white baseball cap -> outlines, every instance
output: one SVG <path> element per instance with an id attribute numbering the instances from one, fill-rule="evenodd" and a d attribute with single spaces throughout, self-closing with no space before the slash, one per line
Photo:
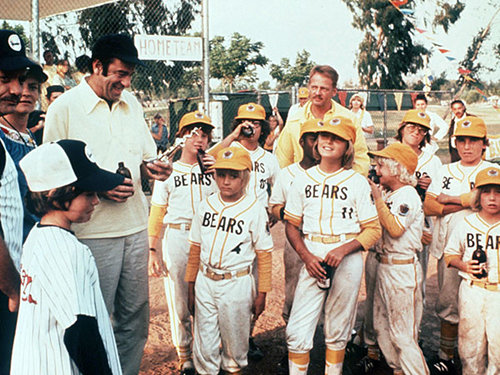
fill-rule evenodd
<path id="1" fill-rule="evenodd" d="M 95 162 L 92 157 L 90 149 L 84 142 L 76 140 L 58 140 L 60 141 L 44 144 L 30 152 L 20 160 L 20 166 L 26 178 L 29 189 L 33 192 L 42 192 L 72 184 L 79 189 L 83 191 L 108 191 L 123 183 L 124 177 L 118 174 L 101 169 Z"/>

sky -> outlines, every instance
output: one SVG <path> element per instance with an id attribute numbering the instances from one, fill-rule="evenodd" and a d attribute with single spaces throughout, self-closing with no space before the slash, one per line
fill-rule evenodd
<path id="1" fill-rule="evenodd" d="M 263 55 L 267 56 L 273 63 L 278 64 L 284 56 L 294 62 L 298 51 L 305 49 L 311 54 L 311 60 L 317 63 L 332 65 L 340 74 L 340 86 L 347 81 L 358 83 L 356 64 L 356 54 L 364 33 L 352 26 L 352 15 L 343 1 L 339 0 L 254 0 L 250 2 L 246 0 L 209 0 L 209 38 L 219 35 L 229 38 L 236 31 L 254 41 L 260 41 L 264 43 Z M 458 22 L 450 27 L 448 34 L 438 30 L 434 34 L 431 25 L 437 1 L 421 1 L 415 9 L 416 27 L 428 29 L 428 34 L 450 51 L 448 55 L 457 58 L 457 62 L 461 61 L 474 36 L 481 27 L 485 27 L 494 12 L 494 0 L 465 0 L 466 6 Z M 448 78 L 456 79 L 458 63 L 451 63 L 434 48 L 429 64 L 433 76 L 437 76 L 445 70 Z M 489 39 L 484 45 L 480 59 L 488 65 L 495 66 L 495 61 L 491 52 L 494 45 L 500 43 L 500 13 L 495 19 Z M 268 74 L 268 68 L 259 69 L 258 74 L 260 81 L 270 80 L 273 88 L 275 83 Z M 499 80 L 498 72 L 484 73 L 480 78 L 486 81 Z M 432 44 L 420 34 L 415 37 L 428 49 L 432 49 Z"/>

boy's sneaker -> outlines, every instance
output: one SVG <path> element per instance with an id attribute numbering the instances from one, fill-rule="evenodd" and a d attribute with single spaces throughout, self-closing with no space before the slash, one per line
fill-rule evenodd
<path id="1" fill-rule="evenodd" d="M 445 360 L 438 358 L 436 358 L 436 359 L 428 363 L 429 370 L 431 375 L 455 375 L 457 374 L 455 365 L 453 360 Z"/>
<path id="2" fill-rule="evenodd" d="M 373 359 L 367 356 L 365 356 L 357 363 L 353 366 L 351 367 L 352 371 L 351 369 L 353 375 L 363 375 L 374 374 L 374 372 L 377 368 L 381 367 L 381 361 Z"/>
<path id="3" fill-rule="evenodd" d="M 260 347 L 255 344 L 254 339 L 255 338 L 251 337 L 250 336 L 249 341 L 248 359 L 255 361 L 259 361 L 263 359 L 264 358 L 264 354 L 260 348 Z"/>
<path id="4" fill-rule="evenodd" d="M 180 371 L 180 375 L 194 375 L 196 374 L 193 363 L 190 359 L 182 364 Z"/>

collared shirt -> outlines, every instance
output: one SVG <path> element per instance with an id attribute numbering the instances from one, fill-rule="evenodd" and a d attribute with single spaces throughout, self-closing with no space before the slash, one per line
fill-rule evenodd
<path id="1" fill-rule="evenodd" d="M 125 166 L 131 170 L 135 193 L 126 202 L 120 203 L 103 199 L 96 208 L 91 220 L 87 223 L 75 224 L 72 227 L 78 238 L 110 238 L 131 235 L 147 228 L 148 204 L 142 191 L 140 169 L 143 160 L 156 156 L 156 146 L 145 121 L 142 108 L 140 104 L 130 92 L 123 91 L 119 100 L 112 104 L 111 110 L 106 101 L 97 96 L 84 78 L 78 86 L 60 96 L 49 108 L 46 117 L 44 136 L 44 142 L 53 141 L 61 139 L 75 139 L 83 141 L 89 145 L 95 160 L 100 167 L 115 172 L 119 162 L 124 162 Z"/>
<path id="2" fill-rule="evenodd" d="M 301 125 L 307 120 L 314 118 L 311 108 L 312 103 L 309 101 L 292 116 L 288 118 L 285 126 L 279 137 L 276 152 L 276 156 L 281 168 L 285 167 L 296 162 L 301 162 L 303 155 L 303 150 L 299 143 Z M 356 127 L 356 140 L 354 143 L 354 160 L 353 169 L 358 172 L 366 176 L 368 172 L 370 160 L 368 156 L 366 143 L 360 123 L 349 110 L 332 100 L 331 101 L 331 109 L 325 114 L 324 118 L 340 115 L 351 119 Z"/>

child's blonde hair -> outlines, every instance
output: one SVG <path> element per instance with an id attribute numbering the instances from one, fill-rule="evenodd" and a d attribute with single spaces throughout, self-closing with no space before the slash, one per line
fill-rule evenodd
<path id="1" fill-rule="evenodd" d="M 481 201 L 481 194 L 492 187 L 500 187 L 499 185 L 488 184 L 490 185 L 485 185 L 478 187 L 472 191 L 471 202 L 471 207 L 473 211 L 480 211 L 482 210 Z"/>
<path id="2" fill-rule="evenodd" d="M 402 165 L 396 161 L 392 159 L 380 157 L 375 157 L 375 161 L 388 167 L 392 176 L 398 176 L 399 181 L 403 184 L 408 185 L 415 187 L 417 184 L 417 180 L 415 176 L 409 173 L 407 169 Z"/>

